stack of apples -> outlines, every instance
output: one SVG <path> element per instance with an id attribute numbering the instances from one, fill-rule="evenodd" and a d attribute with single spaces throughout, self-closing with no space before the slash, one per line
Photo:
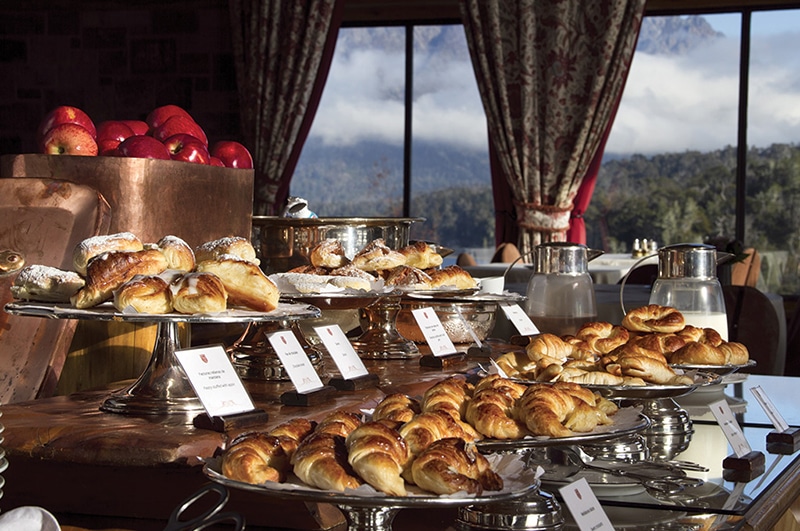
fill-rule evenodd
<path id="1" fill-rule="evenodd" d="M 176 105 L 165 105 L 153 109 L 144 120 L 115 120 L 103 121 L 96 126 L 87 113 L 74 106 L 59 106 L 50 111 L 43 119 L 37 132 L 37 139 L 41 153 L 53 155 L 114 156 L 173 160 L 231 168 L 248 169 L 253 168 L 252 156 L 246 147 L 239 142 L 228 140 L 219 141 L 210 146 L 205 132 L 186 110 Z"/>

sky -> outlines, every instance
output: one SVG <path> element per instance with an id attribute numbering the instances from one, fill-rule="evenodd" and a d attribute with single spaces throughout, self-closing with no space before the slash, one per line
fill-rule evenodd
<path id="1" fill-rule="evenodd" d="M 636 54 L 606 152 L 618 154 L 650 154 L 691 150 L 708 151 L 736 144 L 740 15 L 705 15 L 713 28 L 726 36 L 681 56 Z M 403 81 L 403 51 L 395 53 L 366 49 L 336 56 L 311 133 L 325 144 L 347 145 L 370 140 L 400 145 L 403 141 Z M 777 142 L 800 143 L 800 53 L 800 10 L 773 12 L 755 12 L 752 21 L 753 37 L 751 54 L 748 144 L 761 147 Z M 453 60 L 417 53 L 416 60 L 413 132 L 415 138 L 485 150 L 487 141 L 485 119 L 469 59 Z"/>

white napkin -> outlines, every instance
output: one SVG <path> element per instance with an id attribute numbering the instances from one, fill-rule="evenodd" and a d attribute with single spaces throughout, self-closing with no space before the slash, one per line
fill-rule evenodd
<path id="1" fill-rule="evenodd" d="M 0 531 L 60 531 L 60 526 L 54 516 L 43 508 L 31 506 L 21 506 L 5 513 L 0 514 Z"/>

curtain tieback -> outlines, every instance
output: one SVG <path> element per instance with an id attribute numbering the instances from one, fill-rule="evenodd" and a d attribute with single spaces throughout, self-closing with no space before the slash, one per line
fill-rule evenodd
<path id="1" fill-rule="evenodd" d="M 532 203 L 523 203 L 514 201 L 517 212 L 517 223 L 519 227 L 527 230 L 531 230 L 543 233 L 554 233 L 566 231 L 570 225 L 570 215 L 573 209 L 573 204 L 566 207 L 560 207 L 548 205 L 539 205 Z"/>

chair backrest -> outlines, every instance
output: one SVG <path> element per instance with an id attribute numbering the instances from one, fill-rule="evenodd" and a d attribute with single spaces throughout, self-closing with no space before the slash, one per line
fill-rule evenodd
<path id="1" fill-rule="evenodd" d="M 750 358 L 756 360 L 756 366 L 746 369 L 746 372 L 758 374 L 777 374 L 776 366 L 778 353 L 780 326 L 778 315 L 772 303 L 766 295 L 757 289 L 749 286 L 725 285 L 723 289 L 728 320 L 728 340 L 744 344 L 749 350 Z"/>
<path id="2" fill-rule="evenodd" d="M 628 272 L 626 280 L 626 284 L 647 285 L 652 286 L 658 276 L 658 264 L 641 264 Z M 623 279 L 620 279 L 617 283 L 621 283 Z"/>

